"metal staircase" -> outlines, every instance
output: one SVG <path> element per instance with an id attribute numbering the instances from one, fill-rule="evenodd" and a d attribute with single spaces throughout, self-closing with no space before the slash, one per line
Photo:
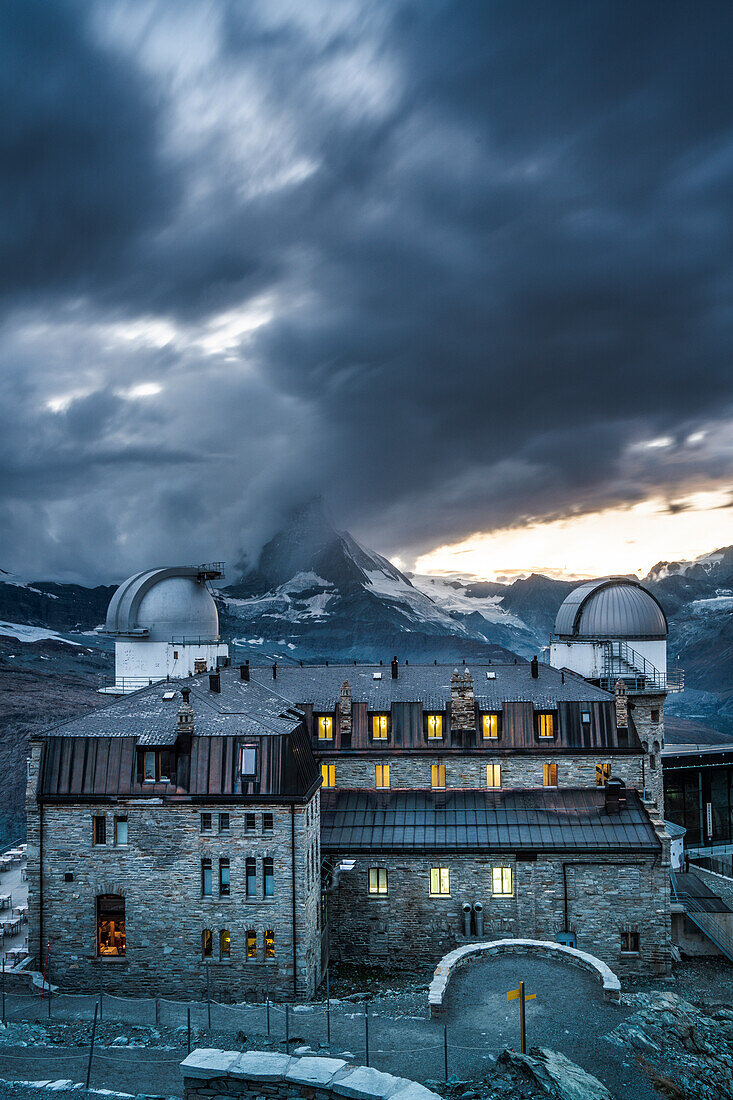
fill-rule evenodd
<path id="1" fill-rule="evenodd" d="M 686 915 L 696 926 L 729 960 L 733 963 L 733 940 L 724 927 L 721 919 L 730 915 L 730 913 L 722 913 L 708 910 L 700 900 L 684 890 L 678 890 L 677 879 L 674 869 L 670 868 L 670 877 L 672 896 L 673 900 L 684 907 Z"/>
<path id="2" fill-rule="evenodd" d="M 600 684 L 612 692 L 618 679 L 622 679 L 630 692 L 663 692 L 684 690 L 684 672 L 680 669 L 661 671 L 649 662 L 645 657 L 622 640 L 604 642 L 603 669 Z"/>

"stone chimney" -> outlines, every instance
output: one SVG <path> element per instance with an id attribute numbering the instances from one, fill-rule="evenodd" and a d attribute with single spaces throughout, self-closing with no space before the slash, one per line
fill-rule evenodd
<path id="1" fill-rule="evenodd" d="M 352 690 L 348 680 L 345 680 L 341 687 L 340 692 L 339 717 L 340 721 L 340 731 L 341 735 L 351 736 L 352 730 Z"/>
<path id="2" fill-rule="evenodd" d="M 615 700 L 616 722 L 617 728 L 628 728 L 628 701 L 626 685 L 622 679 L 617 679 L 615 686 Z"/>
<path id="3" fill-rule="evenodd" d="M 456 669 L 451 676 L 451 724 L 453 729 L 470 730 L 475 729 L 475 701 L 473 676 L 467 668 L 463 673 Z"/>
<path id="4" fill-rule="evenodd" d="M 177 718 L 177 730 L 179 734 L 192 734 L 194 729 L 194 715 L 193 710 L 188 700 L 187 696 L 179 707 Z M 188 696 L 188 691 L 185 695 Z"/>

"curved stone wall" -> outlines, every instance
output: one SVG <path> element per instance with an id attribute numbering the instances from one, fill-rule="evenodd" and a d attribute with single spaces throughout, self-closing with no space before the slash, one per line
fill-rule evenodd
<path id="1" fill-rule="evenodd" d="M 526 939 L 506 939 L 466 945 L 451 952 L 442 958 L 435 971 L 429 990 L 429 1005 L 431 1016 L 441 1016 L 448 984 L 454 972 L 471 962 L 502 954 L 532 955 L 536 957 L 557 959 L 590 972 L 602 984 L 604 1000 L 618 1002 L 620 998 L 620 981 L 614 972 L 601 960 L 587 953 L 555 942 Z"/>
<path id="2" fill-rule="evenodd" d="M 241 1097 L 251 1100 L 264 1095 L 282 1100 L 302 1100 L 307 1097 L 311 1100 L 431 1100 L 442 1100 L 439 1096 L 419 1083 L 363 1066 L 352 1066 L 338 1058 L 310 1056 L 296 1057 L 281 1053 L 255 1051 L 241 1052 L 202 1048 L 193 1051 L 180 1066 L 184 1079 L 185 1100 L 209 1100 L 220 1097 L 224 1100 Z"/>

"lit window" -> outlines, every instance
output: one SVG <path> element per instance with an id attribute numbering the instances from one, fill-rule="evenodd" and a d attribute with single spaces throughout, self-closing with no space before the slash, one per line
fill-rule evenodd
<path id="1" fill-rule="evenodd" d="M 498 739 L 499 735 L 499 713 L 490 713 L 483 715 L 482 727 L 483 739 Z"/>
<path id="2" fill-rule="evenodd" d="M 430 875 L 430 896 L 450 895 L 450 870 L 446 867 L 431 868 Z"/>
<path id="3" fill-rule="evenodd" d="M 377 764 L 375 767 L 375 783 L 377 788 L 390 788 L 390 764 Z"/>
<path id="4" fill-rule="evenodd" d="M 497 763 L 491 763 L 486 765 L 486 784 L 487 788 L 501 788 L 501 765 Z"/>
<path id="5" fill-rule="evenodd" d="M 372 735 L 374 740 L 387 740 L 388 722 L 388 715 L 374 715 L 372 721 Z"/>
<path id="6" fill-rule="evenodd" d="M 268 857 L 263 860 L 264 890 L 264 897 L 270 897 L 274 896 L 274 864 L 273 859 Z"/>
<path id="7" fill-rule="evenodd" d="M 229 813 L 220 813 L 218 816 L 218 828 L 220 833 L 224 832 L 228 832 L 230 829 L 230 817 Z"/>
<path id="8" fill-rule="evenodd" d="M 640 939 L 638 931 L 625 931 L 621 933 L 621 949 L 622 953 L 633 953 L 638 954 L 640 949 Z"/>
<path id="9" fill-rule="evenodd" d="M 213 936 L 212 931 L 208 929 L 204 929 L 202 932 L 202 957 L 207 958 L 212 956 L 213 950 Z"/>
<path id="10" fill-rule="evenodd" d="M 204 812 L 200 816 L 200 824 L 201 832 L 207 832 L 211 831 L 212 827 L 212 814 Z"/>
<path id="11" fill-rule="evenodd" d="M 265 958 L 273 958 L 275 955 L 275 949 L 274 932 L 271 928 L 265 931 Z"/>
<path id="12" fill-rule="evenodd" d="M 220 896 L 229 896 L 230 892 L 230 862 L 228 858 L 221 858 L 219 861 L 219 892 Z"/>
<path id="13" fill-rule="evenodd" d="M 545 763 L 543 766 L 543 785 L 547 787 L 553 787 L 557 786 L 557 763 Z"/>
<path id="14" fill-rule="evenodd" d="M 611 774 L 611 766 L 610 762 L 596 763 L 596 786 L 604 786 Z"/>
<path id="15" fill-rule="evenodd" d="M 201 874 L 202 896 L 212 896 L 212 864 L 210 858 L 205 858 L 201 860 Z"/>
<path id="16" fill-rule="evenodd" d="M 443 734 L 442 721 L 442 715 L 427 715 L 427 731 L 428 739 L 442 739 Z"/>
<path id="17" fill-rule="evenodd" d="M 586 725 L 590 725 L 591 721 L 591 713 L 584 710 L 581 714 L 581 724 Z"/>
<path id="18" fill-rule="evenodd" d="M 256 861 L 253 857 L 246 859 L 246 897 L 255 897 L 257 893 L 256 874 Z"/>
<path id="19" fill-rule="evenodd" d="M 495 896 L 513 896 L 512 867 L 492 867 L 492 891 Z"/>
<path id="20" fill-rule="evenodd" d="M 231 939 L 229 930 L 221 930 L 219 936 L 220 959 L 230 959 L 230 954 Z"/>
<path id="21" fill-rule="evenodd" d="M 242 777 L 252 777 L 257 775 L 257 751 L 256 746 L 250 745 L 246 745 L 240 747 L 240 773 Z"/>
<path id="22" fill-rule="evenodd" d="M 144 782 L 155 782 L 157 777 L 156 760 L 156 752 L 145 752 L 143 755 L 143 776 Z"/>
<path id="23" fill-rule="evenodd" d="M 95 816 L 93 820 L 94 826 L 93 836 L 95 845 L 102 845 L 106 844 L 106 820 L 104 816 Z"/>
<path id="24" fill-rule="evenodd" d="M 125 928 L 125 898 L 120 895 L 102 895 L 97 897 L 97 952 L 99 956 L 124 956 L 126 943 Z"/>
<path id="25" fill-rule="evenodd" d="M 323 786 L 327 788 L 331 788 L 335 787 L 335 765 L 331 764 L 322 764 L 321 767 Z"/>
<path id="26" fill-rule="evenodd" d="M 256 958 L 257 952 L 257 938 L 255 930 L 248 930 L 246 934 L 247 956 L 248 959 Z"/>
<path id="27" fill-rule="evenodd" d="M 262 819 L 262 827 L 264 833 L 272 833 L 274 826 L 274 819 L 272 813 L 264 813 Z"/>
<path id="28" fill-rule="evenodd" d="M 318 718 L 318 740 L 333 740 L 333 718 L 326 716 L 322 716 Z"/>
<path id="29" fill-rule="evenodd" d="M 554 738 L 554 715 L 551 713 L 539 713 L 537 717 L 538 719 L 538 734 L 540 738 Z"/>
<path id="30" fill-rule="evenodd" d="M 387 895 L 388 891 L 387 882 L 387 870 L 384 868 L 369 868 L 368 889 L 369 894 L 380 895 Z"/>
<path id="31" fill-rule="evenodd" d="M 431 767 L 431 784 L 432 788 L 437 789 L 445 788 L 446 784 L 446 769 L 444 764 L 433 764 Z"/>
<path id="32" fill-rule="evenodd" d="M 115 817 L 115 846 L 126 846 L 128 843 L 128 820 L 126 816 L 121 816 L 119 817 Z"/>

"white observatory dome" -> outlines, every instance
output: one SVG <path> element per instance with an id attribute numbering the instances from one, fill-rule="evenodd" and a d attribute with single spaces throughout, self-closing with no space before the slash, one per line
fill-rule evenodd
<path id="1" fill-rule="evenodd" d="M 638 582 L 627 578 L 611 578 L 584 583 L 568 595 L 558 611 L 555 623 L 555 636 L 567 640 L 614 639 L 667 640 L 668 624 L 662 607 L 652 594 Z"/>
<path id="2" fill-rule="evenodd" d="M 150 641 L 165 641 L 217 643 L 219 636 L 218 614 L 215 602 L 196 567 L 171 567 L 162 569 L 149 570 L 131 577 L 120 586 L 109 605 L 106 623 L 107 632 L 118 635 Z"/>

